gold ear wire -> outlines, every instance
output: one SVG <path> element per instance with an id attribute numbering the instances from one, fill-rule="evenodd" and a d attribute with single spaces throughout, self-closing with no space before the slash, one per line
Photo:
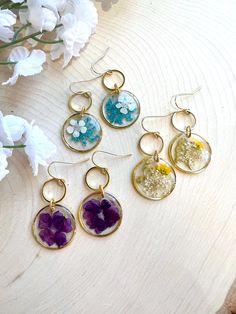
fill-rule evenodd
<path id="1" fill-rule="evenodd" d="M 92 155 L 91 160 L 96 167 L 106 169 L 106 168 L 100 166 L 95 162 L 95 158 L 96 154 L 101 153 L 109 155 L 116 157 L 124 158 L 126 157 L 130 157 L 133 155 L 131 154 L 125 154 L 127 155 L 117 154 L 105 151 L 95 151 Z"/>
<path id="2" fill-rule="evenodd" d="M 179 109 L 182 111 L 189 111 L 189 109 L 187 108 L 180 107 L 177 102 L 177 98 L 179 97 L 186 96 L 191 96 L 200 91 L 201 90 L 201 86 L 197 87 L 194 91 L 187 93 L 180 93 L 172 96 L 170 100 L 170 104 L 173 105 L 173 98 L 174 100 L 174 105 Z"/>
<path id="3" fill-rule="evenodd" d="M 48 171 L 49 176 L 56 180 L 61 181 L 63 182 L 64 181 L 60 178 L 58 178 L 53 175 L 52 174 L 51 170 L 51 166 L 55 164 L 59 164 L 72 165 L 81 164 L 90 160 L 90 158 L 87 158 L 87 159 L 77 162 L 69 162 L 57 161 L 53 161 L 49 164 L 47 168 L 47 173 Z"/>
<path id="4" fill-rule="evenodd" d="M 173 112 L 172 112 L 170 113 L 169 113 L 165 115 L 160 115 L 148 116 L 144 116 L 146 117 L 142 118 L 141 123 L 141 125 L 144 131 L 146 131 L 148 133 L 153 133 L 160 134 L 160 132 L 158 131 L 152 131 L 146 128 L 144 124 L 145 120 L 150 119 L 156 119 L 164 117 L 167 117 L 173 114 Z"/>

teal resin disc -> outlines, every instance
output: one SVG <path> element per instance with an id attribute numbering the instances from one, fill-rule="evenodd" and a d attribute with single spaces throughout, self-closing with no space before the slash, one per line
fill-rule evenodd
<path id="1" fill-rule="evenodd" d="M 77 113 L 68 118 L 65 122 L 63 127 L 62 134 L 62 138 L 66 146 L 70 149 L 77 152 L 86 152 L 91 150 L 95 148 L 100 142 L 102 138 L 102 130 L 101 126 L 99 122 L 93 115 L 86 113 L 83 114 Z"/>
<path id="2" fill-rule="evenodd" d="M 115 128 L 123 128 L 128 127 L 135 123 L 138 118 L 140 114 L 140 104 L 136 96 L 128 91 L 122 90 L 118 93 L 113 94 L 105 97 L 103 101 L 102 108 L 102 113 L 104 118 L 109 125 Z"/>

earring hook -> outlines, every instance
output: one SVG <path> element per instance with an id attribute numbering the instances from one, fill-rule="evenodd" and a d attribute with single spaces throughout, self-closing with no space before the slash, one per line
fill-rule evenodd
<path id="1" fill-rule="evenodd" d="M 194 91 L 186 93 L 180 93 L 172 96 L 170 100 L 170 103 L 172 106 L 173 102 L 172 102 L 174 98 L 174 103 L 176 107 L 182 111 L 189 111 L 189 109 L 181 107 L 178 105 L 177 100 L 178 97 L 187 96 L 191 96 L 200 91 L 202 87 L 201 86 L 197 87 Z"/>
<path id="2" fill-rule="evenodd" d="M 101 76 L 108 71 L 110 70 L 106 70 L 104 73 L 98 72 L 95 68 L 95 67 L 100 61 L 104 59 L 110 49 L 110 47 L 107 47 L 103 53 L 97 60 L 92 63 L 90 68 L 91 72 L 97 76 Z"/>
<path id="3" fill-rule="evenodd" d="M 163 115 L 146 116 L 141 120 L 141 125 L 144 131 L 146 131 L 148 133 L 153 133 L 160 134 L 160 132 L 158 131 L 152 131 L 146 128 L 144 124 L 145 120 L 150 119 L 156 119 L 164 117 L 167 117 L 173 114 L 173 112 L 170 112 L 170 113 Z"/>
<path id="4" fill-rule="evenodd" d="M 131 154 L 125 154 L 127 155 L 117 154 L 105 151 L 95 151 L 92 155 L 91 160 L 96 167 L 106 169 L 106 168 L 100 166 L 95 162 L 95 158 L 96 154 L 101 153 L 109 155 L 116 157 L 124 158 L 126 157 L 130 157 L 133 155 Z"/>
<path id="5" fill-rule="evenodd" d="M 104 59 L 104 58 L 107 54 L 110 48 L 111 47 L 107 47 L 105 51 L 103 53 L 96 61 L 91 64 L 90 70 L 93 75 L 95 75 L 95 77 L 88 79 L 71 82 L 69 86 L 69 90 L 74 94 L 78 93 L 77 92 L 77 91 L 73 89 L 73 86 L 81 83 L 85 83 L 93 81 L 101 77 L 106 73 L 110 74 L 111 69 L 110 71 L 109 69 L 103 72 L 104 73 L 99 72 L 95 69 L 95 65 L 97 65 L 100 61 Z"/>
<path id="6" fill-rule="evenodd" d="M 60 181 L 64 181 L 60 178 L 58 178 L 53 175 L 51 171 L 52 164 L 53 165 L 57 164 L 61 164 L 72 165 L 81 164 L 90 160 L 90 158 L 87 158 L 87 159 L 77 162 L 69 162 L 57 161 L 53 161 L 49 164 L 47 168 L 47 173 L 48 171 L 49 176 L 56 180 Z"/>

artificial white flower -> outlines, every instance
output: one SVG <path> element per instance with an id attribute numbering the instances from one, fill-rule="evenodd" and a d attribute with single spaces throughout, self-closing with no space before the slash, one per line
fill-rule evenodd
<path id="1" fill-rule="evenodd" d="M 46 7 L 43 7 L 43 0 L 28 0 L 27 2 L 27 6 L 28 6 L 27 10 L 20 10 L 20 19 L 22 24 L 26 24 L 27 22 L 31 22 L 31 27 L 27 29 L 27 33 L 32 33 L 36 31 L 40 31 L 41 32 L 44 30 L 48 31 L 52 31 L 55 27 L 57 23 L 58 17 L 58 13 Z"/>
<path id="2" fill-rule="evenodd" d="M 134 99 L 131 96 L 127 95 L 120 95 L 118 98 L 118 103 L 116 104 L 116 108 L 120 109 L 120 111 L 122 114 L 126 114 L 130 111 L 134 111 L 136 108 L 136 103 Z"/>
<path id="3" fill-rule="evenodd" d="M 0 40 L 5 42 L 9 42 L 12 40 L 14 33 L 10 27 L 16 23 L 16 15 L 11 11 L 7 9 L 4 10 L 0 10 Z"/>
<path id="4" fill-rule="evenodd" d="M 26 126 L 25 133 L 25 137 L 26 139 L 24 143 L 26 145 L 25 150 L 25 151 L 27 155 L 35 177 L 38 173 L 38 166 L 40 165 L 47 166 L 47 159 L 49 159 L 56 151 L 56 147 L 45 135 L 41 129 L 32 122 L 31 124 L 27 124 Z"/>
<path id="5" fill-rule="evenodd" d="M 39 129 L 39 127 L 34 125 L 33 122 L 30 124 L 24 119 L 20 117 L 12 115 L 3 116 L 0 111 L 0 181 L 9 171 L 6 169 L 7 165 L 7 158 L 12 155 L 12 149 L 6 148 L 2 146 L 13 146 L 21 144 L 25 144 L 25 151 L 28 157 L 34 175 L 38 175 L 38 166 L 41 165 L 47 166 L 47 161 L 56 151 L 56 147 L 45 135 L 42 130 Z M 17 144 L 13 143 L 17 141 Z"/>
<path id="6" fill-rule="evenodd" d="M 11 84 L 9 85 L 14 85 L 16 82 L 19 76 L 30 76 L 41 72 L 43 68 L 42 69 L 42 65 L 46 60 L 46 56 L 44 51 L 40 50 L 34 50 L 30 53 L 28 49 L 24 47 L 17 47 L 13 49 L 12 50 L 9 57 L 9 61 L 14 62 L 16 62 L 14 69 L 13 76 L 8 79 L 7 81 L 2 83 L 2 85 Z"/>
<path id="7" fill-rule="evenodd" d="M 5 116 L 4 118 L 1 112 L 0 113 L 0 142 L 2 145 L 3 146 L 13 146 L 14 144 L 11 134 L 10 130 L 6 121 L 5 120 Z M 12 149 L 9 149 L 1 148 L 1 152 L 3 151 L 7 157 L 10 157 L 12 154 Z"/>
<path id="8" fill-rule="evenodd" d="M 10 171 L 6 169 L 8 165 L 7 159 L 7 155 L 5 153 L 4 149 L 1 147 L 3 146 L 1 142 L 0 145 L 0 182 L 9 172 Z"/>
<path id="9" fill-rule="evenodd" d="M 73 56 L 77 57 L 80 55 L 80 51 L 85 45 L 89 39 L 91 32 L 91 27 L 85 23 L 77 20 L 76 16 L 70 13 L 69 13 L 61 17 L 61 22 L 64 27 L 58 30 L 58 39 L 64 40 L 62 44 L 57 44 L 52 47 L 51 56 L 52 60 L 58 59 L 64 53 L 64 63 L 63 67 L 67 66 Z"/>
<path id="10" fill-rule="evenodd" d="M 73 119 L 70 120 L 70 124 L 67 128 L 67 133 L 69 134 L 73 134 L 73 137 L 78 138 L 80 135 L 80 133 L 85 134 L 87 131 L 87 127 L 84 125 L 86 125 L 84 121 L 82 120 L 77 121 Z"/>

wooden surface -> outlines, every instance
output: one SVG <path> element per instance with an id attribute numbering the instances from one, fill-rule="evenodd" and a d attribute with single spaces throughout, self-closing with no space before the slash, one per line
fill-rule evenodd
<path id="1" fill-rule="evenodd" d="M 127 82 L 125 88 L 135 94 L 141 101 L 143 115 L 166 113 L 170 109 L 168 102 L 173 94 L 192 90 L 201 85 L 202 91 L 185 102 L 197 116 L 196 131 L 210 142 L 213 152 L 212 162 L 204 173 L 194 176 L 177 173 L 177 186 L 171 196 L 160 202 L 149 201 L 139 196 L 132 187 L 130 178 L 133 167 L 142 157 L 137 148 L 137 142 L 142 133 L 140 123 L 120 132 L 103 124 L 104 137 L 99 149 L 122 153 L 133 152 L 133 157 L 126 160 L 116 160 L 100 156 L 99 160 L 110 168 L 111 182 L 107 190 L 115 195 L 123 205 L 124 217 L 123 223 L 118 232 L 104 239 L 94 238 L 84 233 L 79 226 L 73 244 L 60 252 L 51 252 L 38 246 L 31 235 L 31 224 L 35 214 L 44 204 L 39 193 L 42 184 L 47 178 L 46 170 L 41 168 L 38 177 L 33 177 L 24 153 L 17 151 L 10 160 L 10 175 L 0 183 L 1 194 L 0 209 L 0 314 L 22 313 L 83 313 L 88 314 L 107 313 L 204 314 L 215 313 L 220 307 L 236 275 L 236 201 L 235 197 L 236 183 L 235 109 L 236 103 L 236 2 L 232 0 L 121 0 L 113 1 L 111 9 L 105 12 L 99 1 L 95 3 L 99 10 L 99 25 L 96 33 L 79 59 L 74 61 L 62 72 L 61 62 L 49 63 L 41 75 L 20 80 L 15 87 L 2 87 L 0 91 L 0 107 L 4 114 L 13 113 L 35 121 L 57 145 L 58 153 L 54 159 L 76 161 L 84 157 L 66 149 L 60 139 L 61 126 L 69 114 L 67 103 L 70 82 L 89 77 L 89 65 L 110 45 L 111 50 L 99 68 L 118 68 L 125 72 Z M 75 215 L 81 200 L 90 192 L 83 184 L 83 175 L 91 164 L 56 168 L 56 174 L 66 178 L 69 192 L 63 202 Z M 94 95 L 94 104 L 90 112 L 99 116 L 100 103 L 106 93 L 98 81 L 88 85 Z M 163 156 L 167 153 L 168 142 L 176 134 L 170 126 L 167 118 L 158 123 L 166 143 Z M 3 82 L 9 75 L 9 69 L 1 67 L 0 77 Z"/>

